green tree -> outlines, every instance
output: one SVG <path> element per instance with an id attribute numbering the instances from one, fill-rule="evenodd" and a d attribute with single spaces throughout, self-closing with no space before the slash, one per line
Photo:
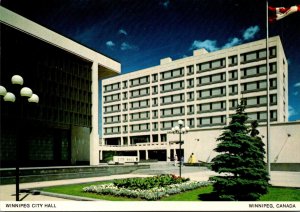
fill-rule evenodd
<path id="1" fill-rule="evenodd" d="M 217 140 L 220 142 L 214 150 L 219 153 L 216 157 L 212 159 L 212 170 L 219 173 L 219 176 L 214 176 L 209 179 L 213 181 L 213 187 L 214 193 L 219 200 L 248 201 L 258 200 L 260 196 L 267 193 L 268 187 L 268 181 L 269 179 L 264 160 L 264 153 L 265 155 L 264 145 L 261 138 L 258 136 L 259 132 L 257 129 L 258 124 L 257 121 L 252 122 L 250 129 L 246 124 L 248 117 L 244 112 L 245 108 L 244 101 L 241 101 L 241 104 L 237 107 L 236 114 L 233 115 L 229 125 L 224 127 L 224 131 Z"/>

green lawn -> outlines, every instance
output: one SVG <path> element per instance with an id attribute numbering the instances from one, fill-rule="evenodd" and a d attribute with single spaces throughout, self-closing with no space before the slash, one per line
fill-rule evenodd
<path id="1" fill-rule="evenodd" d="M 82 188 L 90 185 L 103 184 L 108 182 L 100 182 L 96 183 L 76 184 L 71 185 L 57 186 L 43 188 L 39 190 L 50 192 L 78 196 L 84 197 L 95 198 L 104 200 L 117 201 L 143 201 L 140 199 L 129 198 L 121 197 L 117 197 L 106 195 L 100 195 L 92 193 L 86 193 L 82 191 Z M 300 201 L 300 189 L 292 188 L 286 188 L 270 187 L 268 194 L 261 197 L 260 201 Z M 161 201 L 203 201 L 205 197 L 212 192 L 212 186 L 204 187 L 178 194 L 162 198 Z"/>

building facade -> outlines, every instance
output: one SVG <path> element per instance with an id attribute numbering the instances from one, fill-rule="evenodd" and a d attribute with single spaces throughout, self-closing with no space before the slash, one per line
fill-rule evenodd
<path id="1" fill-rule="evenodd" d="M 114 151 L 123 155 L 137 155 L 141 159 L 155 159 L 167 161 L 178 152 L 178 144 L 171 144 L 175 136 L 170 134 L 171 128 L 177 125 L 178 120 L 183 120 L 185 126 L 189 126 L 191 131 L 208 130 L 224 126 L 229 123 L 231 114 L 235 113 L 236 107 L 243 97 L 246 101 L 246 111 L 251 120 L 257 120 L 261 123 L 265 123 L 267 119 L 266 40 L 257 41 L 209 53 L 204 49 L 194 51 L 192 56 L 173 61 L 169 58 L 161 59 L 160 65 L 130 73 L 102 80 L 102 118 L 103 134 L 100 144 L 99 154 L 101 160 L 106 151 Z M 270 119 L 272 123 L 286 122 L 288 118 L 288 65 L 280 38 L 276 36 L 269 39 L 269 49 Z M 183 147 L 184 155 L 187 156 L 187 146 Z"/>
<path id="2" fill-rule="evenodd" d="M 14 167 L 17 156 L 21 166 L 54 166 L 84 164 L 94 165 L 99 164 L 97 152 L 99 136 L 98 129 L 98 106 L 98 81 L 102 78 L 120 73 L 120 63 L 61 35 L 27 19 L 0 5 L 1 39 L 1 76 L 0 85 L 16 95 L 16 103 L 5 102 L 1 96 L 0 104 L 1 116 L 1 167 Z M 11 83 L 12 75 L 21 75 L 24 79 L 24 86 L 29 87 L 39 96 L 39 104 L 30 104 L 19 96 L 20 89 Z M 17 142 L 19 151 L 15 151 Z"/>

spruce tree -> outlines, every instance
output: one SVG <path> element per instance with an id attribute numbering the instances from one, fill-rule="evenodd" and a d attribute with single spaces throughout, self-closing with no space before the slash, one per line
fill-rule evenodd
<path id="1" fill-rule="evenodd" d="M 216 152 L 221 153 L 212 159 L 212 170 L 220 174 L 219 176 L 215 176 L 210 178 L 213 183 L 214 192 L 219 200 L 245 201 L 258 200 L 262 194 L 267 193 L 269 177 L 266 168 L 266 164 L 264 161 L 264 156 L 265 152 L 262 140 L 258 135 L 259 133 L 257 129 L 258 124 L 257 121 L 252 122 L 250 130 L 246 123 L 249 117 L 244 113 L 245 107 L 243 99 L 238 107 L 237 106 L 236 114 L 233 115 L 229 125 L 224 127 L 224 131 L 216 141 L 220 141 L 215 149 Z"/>

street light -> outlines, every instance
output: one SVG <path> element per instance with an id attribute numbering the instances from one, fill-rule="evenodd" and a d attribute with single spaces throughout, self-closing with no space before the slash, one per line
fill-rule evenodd
<path id="1" fill-rule="evenodd" d="M 19 201 L 19 153 L 19 149 L 20 131 L 19 133 L 20 128 L 18 128 L 18 132 L 16 140 L 16 201 Z M 27 87 L 23 87 L 20 91 L 20 96 L 22 97 L 26 97 L 29 103 L 38 103 L 39 99 L 38 95 L 34 94 L 33 93 L 31 89 Z M 0 96 L 3 96 L 3 100 L 6 102 L 15 102 L 16 98 L 15 94 L 11 92 L 7 92 L 6 88 L 5 87 L 0 85 Z M 23 78 L 19 75 L 14 75 L 11 79 L 11 83 L 14 85 L 22 86 L 24 82 Z M 18 118 L 23 118 L 23 112 L 22 101 L 20 101 L 20 117 Z"/>
<path id="2" fill-rule="evenodd" d="M 175 134 L 179 134 L 179 142 L 175 142 L 178 143 L 179 143 L 179 175 L 181 178 L 181 168 L 182 164 L 181 157 L 181 146 L 183 143 L 183 141 L 181 139 L 181 135 L 187 133 L 188 133 L 189 129 L 189 128 L 188 126 L 184 127 L 183 126 L 183 121 L 181 120 L 178 121 L 178 126 L 176 126 L 172 128 L 172 132 Z"/>

